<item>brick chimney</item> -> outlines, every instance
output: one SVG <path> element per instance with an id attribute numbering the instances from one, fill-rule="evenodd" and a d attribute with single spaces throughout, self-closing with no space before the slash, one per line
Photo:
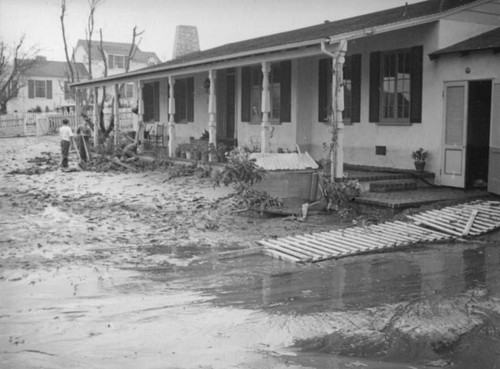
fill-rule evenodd
<path id="1" fill-rule="evenodd" d="M 200 51 L 200 48 L 198 34 L 196 26 L 178 25 L 176 28 L 175 38 L 174 41 L 173 54 L 172 58 L 175 59 L 181 56 L 194 52 Z"/>

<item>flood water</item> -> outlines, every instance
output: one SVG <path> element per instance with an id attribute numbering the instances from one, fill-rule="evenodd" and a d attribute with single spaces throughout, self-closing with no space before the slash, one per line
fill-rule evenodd
<path id="1" fill-rule="evenodd" d="M 144 259 L 164 260 L 149 267 L 143 263 L 118 269 L 115 263 L 102 262 L 94 267 L 43 268 L 31 272 L 28 279 L 11 275 L 8 283 L 2 283 L 0 321 L 2 343 L 8 341 L 1 350 L 2 368 L 376 368 L 500 368 L 500 231 L 476 242 L 422 245 L 398 251 L 352 257 L 315 264 L 297 265 L 258 255 L 222 260 L 215 258 L 216 251 L 206 245 L 177 248 L 163 245 L 135 250 Z"/>

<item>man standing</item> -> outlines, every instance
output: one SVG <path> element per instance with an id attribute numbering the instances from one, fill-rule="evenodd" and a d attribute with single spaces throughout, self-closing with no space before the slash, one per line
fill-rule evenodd
<path id="1" fill-rule="evenodd" d="M 70 146 L 74 136 L 69 123 L 68 119 L 63 119 L 62 123 L 63 123 L 59 130 L 61 142 L 62 166 L 63 170 L 68 168 L 68 158 Z"/>

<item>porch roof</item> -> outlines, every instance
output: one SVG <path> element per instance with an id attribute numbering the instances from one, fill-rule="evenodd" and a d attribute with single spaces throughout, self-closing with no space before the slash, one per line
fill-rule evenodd
<path id="1" fill-rule="evenodd" d="M 335 43 L 343 39 L 353 39 L 384 32 L 405 28 L 436 21 L 447 16 L 452 16 L 461 11 L 466 10 L 475 6 L 500 1 L 498 0 L 429 0 L 421 2 L 393 8 L 350 18 L 298 29 L 261 37 L 223 45 L 218 47 L 185 55 L 176 59 L 130 72 L 72 84 L 75 87 L 88 87 L 134 80 L 139 80 L 145 76 L 149 78 L 178 70 L 187 70 L 191 67 L 205 65 L 259 55 L 301 49 L 317 45 L 326 40 Z M 320 54 L 319 46 L 316 54 Z"/>
<path id="2" fill-rule="evenodd" d="M 496 52 L 500 52 L 500 27 L 463 41 L 442 49 L 441 49 L 429 54 L 430 58 L 434 59 L 440 56 L 440 55 L 456 53 L 463 53 L 473 51 L 488 50 L 492 50 Z"/>

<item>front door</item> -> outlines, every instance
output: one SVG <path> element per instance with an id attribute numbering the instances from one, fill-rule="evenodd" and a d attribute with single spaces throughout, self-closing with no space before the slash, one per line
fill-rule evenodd
<path id="1" fill-rule="evenodd" d="M 491 111 L 492 111 L 490 135 L 489 162 L 488 181 L 488 191 L 500 195 L 500 83 L 495 83 L 493 86 L 492 107 Z"/>
<path id="2" fill-rule="evenodd" d="M 465 188 L 466 147 L 467 105 L 468 86 L 466 82 L 454 82 L 452 83 L 445 83 L 444 90 L 444 100 L 445 104 L 444 111 L 444 127 L 443 158 L 441 180 L 442 185 Z"/>

